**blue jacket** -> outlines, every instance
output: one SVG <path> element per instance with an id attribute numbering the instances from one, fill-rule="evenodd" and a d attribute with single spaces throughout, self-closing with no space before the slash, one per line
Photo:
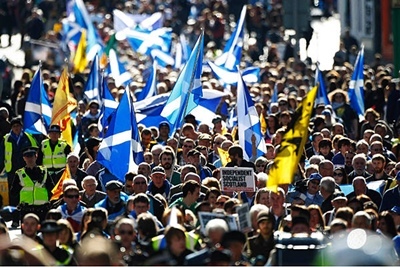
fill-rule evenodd
<path id="1" fill-rule="evenodd" d="M 106 198 L 104 199 L 99 202 L 95 204 L 95 208 L 100 208 L 98 207 L 105 208 L 108 212 L 108 221 L 114 221 L 116 218 L 124 213 L 126 209 L 126 202 L 124 201 L 124 197 L 122 191 L 121 193 L 121 201 L 117 204 L 115 206 L 111 206 L 109 200 L 108 196 L 104 197 Z"/>

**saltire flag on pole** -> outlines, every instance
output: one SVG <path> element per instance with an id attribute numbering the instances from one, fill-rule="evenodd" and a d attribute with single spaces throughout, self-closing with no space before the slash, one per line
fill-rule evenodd
<path id="1" fill-rule="evenodd" d="M 318 91 L 317 96 L 315 102 L 316 105 L 319 104 L 329 105 L 330 103 L 329 99 L 327 95 L 327 90 L 325 84 L 323 75 L 317 64 L 315 76 L 315 86 L 318 86 Z"/>
<path id="2" fill-rule="evenodd" d="M 73 63 L 73 72 L 74 74 L 78 73 L 82 73 L 85 69 L 87 65 L 86 50 L 87 45 L 86 34 L 86 30 L 82 28 L 81 35 L 81 36 L 76 50 L 74 54 Z"/>
<path id="3" fill-rule="evenodd" d="M 239 79 L 237 90 L 237 110 L 238 122 L 239 140 L 239 144 L 243 149 L 243 158 L 248 161 L 250 158 L 254 158 L 253 153 L 253 147 L 252 142 L 255 137 L 255 145 L 257 149 L 257 154 L 255 158 L 265 155 L 266 151 L 265 141 L 262 134 L 261 129 L 260 119 L 251 97 L 249 91 L 240 74 L 238 71 Z"/>
<path id="4" fill-rule="evenodd" d="M 101 113 L 99 117 L 98 126 L 100 133 L 101 136 L 103 136 L 103 131 L 108 125 L 110 121 L 112 113 L 113 114 L 114 113 L 118 106 L 118 102 L 115 100 L 110 91 L 107 84 L 107 79 L 102 74 L 102 90 L 101 88 L 102 95 L 101 100 L 102 98 Z"/>
<path id="5" fill-rule="evenodd" d="M 51 125 L 56 124 L 60 125 L 62 131 L 61 138 L 64 139 L 73 149 L 73 141 L 71 125 L 71 118 L 70 113 L 77 107 L 77 103 L 75 99 L 69 95 L 69 79 L 68 74 L 67 67 L 65 67 L 61 75 L 54 99 L 52 116 Z"/>
<path id="6" fill-rule="evenodd" d="M 234 32 L 232 33 L 231 37 L 226 44 L 222 55 L 215 60 L 214 62 L 217 66 L 221 66 L 228 70 L 236 72 L 236 66 L 239 66 L 240 64 L 242 52 L 244 35 L 244 26 L 246 15 L 247 6 L 245 4 L 242 9 L 240 17 L 238 21 Z"/>
<path id="7" fill-rule="evenodd" d="M 69 20 L 76 23 L 81 27 L 87 31 L 87 45 L 86 52 L 87 58 L 90 62 L 94 58 L 95 54 L 102 50 L 103 46 L 101 39 L 97 31 L 92 22 L 83 0 L 74 0 L 72 11 L 68 18 Z"/>
<path id="8" fill-rule="evenodd" d="M 115 81 L 115 85 L 118 87 L 122 85 L 125 87 L 129 85 L 129 84 L 132 79 L 130 72 L 128 72 L 118 58 L 116 51 L 114 49 L 110 49 L 108 54 L 109 58 L 109 62 L 108 75 L 112 77 Z"/>
<path id="9" fill-rule="evenodd" d="M 130 171 L 137 171 L 137 166 L 144 160 L 142 147 L 140 141 L 139 131 L 137 127 L 136 117 L 129 90 L 129 88 L 127 87 L 118 107 L 115 113 L 112 117 L 105 137 L 102 141 L 98 150 L 97 161 L 105 167 L 122 182 L 124 182 L 126 173 Z M 107 181 L 103 181 L 104 185 Z"/>
<path id="10" fill-rule="evenodd" d="M 192 111 L 197 106 L 199 101 L 203 94 L 202 91 L 201 77 L 203 60 L 204 32 L 202 32 L 196 43 L 188 61 L 182 70 L 168 99 L 160 115 L 167 119 L 172 127 L 170 133 L 174 135 L 176 129 L 180 128 L 184 117 Z"/>
<path id="11" fill-rule="evenodd" d="M 353 109 L 358 115 L 361 122 L 364 118 L 364 113 L 365 109 L 364 102 L 364 77 L 363 73 L 364 63 L 364 46 L 361 46 L 361 49 L 358 54 L 355 64 L 354 69 L 349 85 L 348 95 L 350 100 L 350 105 Z"/>
<path id="12" fill-rule="evenodd" d="M 157 94 L 157 62 L 153 60 L 153 64 L 150 68 L 150 72 L 145 86 L 137 93 L 135 93 L 136 101 L 140 101 L 151 97 Z"/>
<path id="13" fill-rule="evenodd" d="M 71 176 L 68 164 L 66 164 L 66 166 L 64 170 L 62 175 L 55 186 L 54 187 L 51 192 L 52 194 L 52 196 L 50 200 L 57 200 L 63 194 L 63 190 L 62 186 L 64 181 L 68 179 L 71 179 Z"/>
<path id="14" fill-rule="evenodd" d="M 101 83 L 100 74 L 99 58 L 98 54 L 96 54 L 93 60 L 88 78 L 84 88 L 84 100 L 85 98 L 87 104 L 91 101 L 96 100 L 100 107 L 102 106 L 100 94 Z"/>
<path id="15" fill-rule="evenodd" d="M 187 43 L 185 35 L 181 34 L 179 37 L 179 42 L 177 42 L 176 47 L 175 57 L 174 62 L 174 69 L 181 69 L 187 61 L 189 58 L 191 53 L 191 49 L 188 43 Z"/>
<path id="16" fill-rule="evenodd" d="M 155 126 L 158 127 L 158 125 L 161 121 L 165 121 L 167 119 L 160 115 L 169 97 L 170 93 L 163 93 L 165 94 L 160 94 L 153 97 L 136 102 L 134 104 L 138 123 L 143 124 L 147 127 Z M 211 125 L 213 119 L 216 115 L 215 108 L 220 102 L 223 97 L 228 95 L 228 93 L 222 92 L 212 89 L 203 89 L 203 95 L 200 99 L 197 106 L 193 109 L 190 113 L 195 116 L 197 121 L 200 123 L 205 123 Z"/>
<path id="17" fill-rule="evenodd" d="M 24 130 L 29 133 L 34 134 L 40 134 L 47 135 L 47 130 L 50 125 L 52 109 L 50 101 L 48 99 L 46 91 L 44 87 L 42 79 L 40 65 L 39 68 L 36 72 L 33 78 L 30 88 L 25 107 L 24 118 Z"/>
<path id="18" fill-rule="evenodd" d="M 291 121 L 284 135 L 268 175 L 267 188 L 276 193 L 279 185 L 292 183 L 298 168 L 298 164 L 303 153 L 304 147 L 308 137 L 308 129 L 310 118 L 312 113 L 318 88 L 315 86 L 307 94 L 294 113 Z"/>

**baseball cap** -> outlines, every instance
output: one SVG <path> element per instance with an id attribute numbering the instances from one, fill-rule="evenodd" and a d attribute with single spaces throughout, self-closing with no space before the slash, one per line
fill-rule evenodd
<path id="1" fill-rule="evenodd" d="M 195 149 L 192 149 L 187 153 L 187 157 L 198 155 L 202 154 L 197 150 Z"/>
<path id="2" fill-rule="evenodd" d="M 322 178 L 322 176 L 318 173 L 312 173 L 309 178 L 310 182 L 312 180 L 319 180 L 319 182 Z"/>
<path id="3" fill-rule="evenodd" d="M 270 212 L 268 211 L 270 210 L 264 210 L 260 212 L 259 212 L 257 216 L 257 223 L 259 223 L 265 220 L 267 220 L 271 222 L 273 222 L 273 224 L 275 224 L 275 220 L 274 215 Z"/>
<path id="4" fill-rule="evenodd" d="M 152 170 L 152 174 L 156 173 L 160 173 L 165 174 L 165 169 L 163 167 L 159 166 L 155 166 Z"/>
<path id="5" fill-rule="evenodd" d="M 168 122 L 167 121 L 164 121 L 160 122 L 158 129 L 159 128 L 160 128 L 164 126 L 168 127 L 169 129 L 170 127 L 170 126 Z"/>
<path id="6" fill-rule="evenodd" d="M 200 133 L 198 140 L 207 140 L 211 141 L 212 139 L 210 135 L 208 134 L 202 133 L 201 135 Z"/>
<path id="7" fill-rule="evenodd" d="M 393 206 L 391 210 L 390 211 L 397 214 L 398 215 L 400 215 L 400 206 Z"/>

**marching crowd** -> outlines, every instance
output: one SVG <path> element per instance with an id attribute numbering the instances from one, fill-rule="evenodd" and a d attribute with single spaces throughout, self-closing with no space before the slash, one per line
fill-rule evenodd
<path id="1" fill-rule="evenodd" d="M 61 136 L 61 126 L 50 125 L 47 136 L 32 135 L 24 131 L 23 118 L 26 98 L 34 69 L 25 69 L 22 77 L 17 77 L 10 89 L 10 95 L 2 100 L 0 111 L 0 168 L 7 177 L 9 200 L 1 200 L 18 209 L 10 214 L 2 212 L 3 218 L 0 224 L 0 265 L 208 265 L 301 265 L 305 264 L 344 265 L 396 265 L 400 254 L 400 162 L 399 115 L 400 84 L 392 64 L 384 64 L 377 55 L 374 61 L 364 67 L 365 113 L 361 121 L 349 103 L 347 92 L 352 71 L 350 47 L 358 49 L 358 44 L 345 35 L 332 70 L 325 72 L 325 80 L 331 105 L 316 104 L 309 125 L 309 136 L 295 176 L 291 185 L 283 185 L 275 192 L 267 189 L 268 174 L 285 133 L 292 125 L 294 111 L 315 82 L 313 66 L 297 59 L 296 55 L 278 53 L 276 43 L 283 41 L 280 0 L 262 6 L 261 1 L 251 1 L 258 3 L 248 6 L 247 29 L 255 42 L 244 50 L 244 60 L 261 67 L 260 82 L 248 85 L 260 118 L 266 122 L 262 130 L 267 152 L 261 157 L 244 158 L 244 148 L 238 145 L 238 127 L 228 128 L 226 123 L 227 115 L 220 112 L 212 121 L 212 125 L 201 123 L 191 114 L 187 115 L 180 131 L 173 134 L 167 121 L 148 127 L 138 124 L 145 161 L 139 163 L 137 172 L 126 172 L 123 183 L 95 159 L 102 140 L 98 126 L 100 107 L 96 101 L 79 105 L 75 131 L 81 133 L 81 151 L 77 154 Z M 105 1 L 103 5 L 90 5 L 89 9 L 95 20 L 104 15 L 97 27 L 105 41 L 112 26 L 109 12 L 114 8 L 133 13 L 149 14 L 159 10 L 171 15 L 166 21 L 177 33 L 188 32 L 188 38 L 203 26 L 207 36 L 205 54 L 212 58 L 220 53 L 225 29 L 229 26 L 229 13 L 237 20 L 243 1 L 166 1 Z M 245 167 L 253 169 L 256 188 L 253 192 L 222 190 L 221 167 Z M 43 82 L 51 100 L 57 87 L 57 77 L 50 62 L 43 62 Z M 46 10 L 33 8 L 35 21 L 44 12 L 47 20 L 57 24 L 57 1 L 41 1 Z M 158 89 L 170 92 L 176 80 L 176 71 L 167 68 L 160 71 Z M 232 225 L 227 217 L 237 219 L 238 207 L 249 206 L 250 227 L 241 230 L 238 224 Z M 83 98 L 84 75 L 76 75 L 69 92 L 79 101 Z M 203 87 L 220 91 L 224 88 L 205 70 L 202 76 Z M 127 52 L 127 48 L 122 42 L 119 52 L 126 55 L 131 66 L 138 66 L 146 60 Z M 5 221 L 12 221 L 12 229 L 21 228 L 21 235 L 11 241 Z M 237 99 L 234 85 L 229 95 L 221 101 L 232 108 Z M 109 76 L 107 84 L 117 101 L 120 93 L 114 79 Z M 130 84 L 132 94 L 142 85 L 139 81 Z M 200 213 L 215 214 L 205 223 Z M 38 39 L 56 32 L 43 30 Z M 304 247 L 299 255 L 294 248 L 297 244 Z M 12 6 L 3 4 L 2 9 L 14 10 Z M 268 55 L 263 57 L 264 46 L 268 47 Z M 278 101 L 271 100 L 276 89 Z M 51 29 L 46 22 L 44 29 Z"/>

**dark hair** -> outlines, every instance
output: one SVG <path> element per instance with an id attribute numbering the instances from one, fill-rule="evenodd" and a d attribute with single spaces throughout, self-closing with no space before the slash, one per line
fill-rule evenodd
<path id="1" fill-rule="evenodd" d="M 341 183 L 342 184 L 346 184 L 350 183 L 348 181 L 348 177 L 344 167 L 338 167 L 334 168 L 334 173 L 337 169 L 338 170 L 343 174 L 343 179 Z"/>
<path id="2" fill-rule="evenodd" d="M 389 235 L 388 237 L 391 239 L 397 236 L 397 232 L 395 223 L 393 218 L 389 211 L 384 211 L 380 213 L 378 217 L 378 223 L 381 219 L 385 220 L 387 228 L 387 232 L 382 234 Z"/>
<path id="3" fill-rule="evenodd" d="M 215 187 L 212 187 L 208 189 L 205 195 L 204 200 L 207 201 L 208 201 L 208 199 L 211 193 L 215 195 L 216 195 L 216 197 L 220 196 L 222 194 L 220 190 L 219 189 Z"/>
<path id="4" fill-rule="evenodd" d="M 125 180 L 128 181 L 133 181 L 134 178 L 137 174 L 133 172 L 129 172 L 125 174 Z"/>
<path id="5" fill-rule="evenodd" d="M 145 240 L 150 240 L 157 235 L 157 231 L 158 231 L 156 223 L 152 215 L 147 213 L 141 213 L 137 218 L 137 227 L 138 231 L 142 231 L 140 232 L 145 236 Z"/>
<path id="6" fill-rule="evenodd" d="M 193 194 L 196 188 L 200 188 L 200 185 L 196 182 L 192 180 L 188 180 L 190 181 L 187 181 L 183 184 L 182 189 L 183 197 L 185 197 L 187 196 L 189 192 Z"/>
<path id="7" fill-rule="evenodd" d="M 238 145 L 234 145 L 230 147 L 228 151 L 229 155 L 236 155 L 240 158 L 242 159 L 243 157 L 243 148 L 240 146 Z"/>
<path id="8" fill-rule="evenodd" d="M 150 200 L 148 196 L 147 195 L 143 193 L 138 193 L 140 194 L 136 194 L 133 198 L 133 203 L 135 204 L 139 203 L 143 203 L 150 204 Z"/>
<path id="9" fill-rule="evenodd" d="M 166 149 L 165 149 L 160 153 L 159 157 L 160 161 L 163 155 L 168 155 L 172 157 L 172 162 L 176 161 L 175 160 L 175 154 L 172 150 Z"/>
<path id="10" fill-rule="evenodd" d="M 350 146 L 351 144 L 350 139 L 346 137 L 341 137 L 338 141 L 338 143 L 337 143 L 339 150 L 343 145 L 347 145 Z"/>
<path id="11" fill-rule="evenodd" d="M 186 237 L 185 232 L 186 232 L 184 227 L 178 224 L 179 225 L 170 226 L 172 225 L 167 226 L 164 233 L 165 233 L 165 239 L 167 243 L 168 246 L 170 246 L 172 242 L 172 238 L 174 237 L 178 237 L 182 239 L 185 239 Z"/>
<path id="12" fill-rule="evenodd" d="M 46 220 L 51 219 L 56 220 L 56 221 L 62 218 L 62 215 L 61 210 L 55 209 L 50 209 L 47 213 L 45 217 Z"/>

